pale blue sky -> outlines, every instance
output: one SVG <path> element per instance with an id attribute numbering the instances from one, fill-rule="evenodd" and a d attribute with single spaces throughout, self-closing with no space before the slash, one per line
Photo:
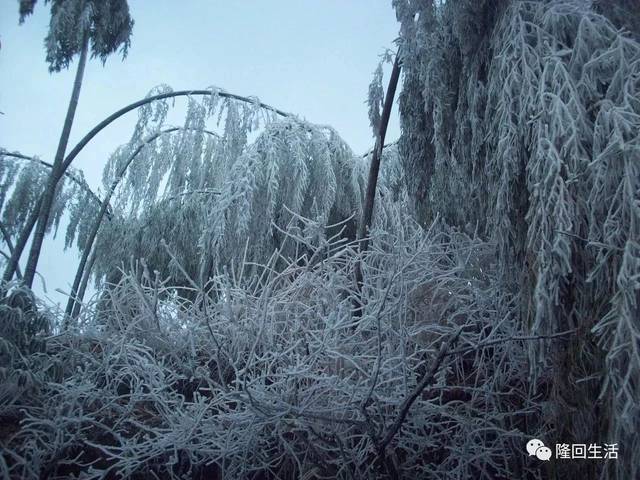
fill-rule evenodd
<path id="1" fill-rule="evenodd" d="M 393 49 L 398 27 L 390 0 L 287 0 L 251 1 L 191 0 L 180 2 L 173 0 L 129 0 L 135 24 L 129 56 L 123 63 L 117 55 L 110 58 L 104 67 L 97 59 L 88 63 L 70 143 L 70 148 L 98 122 L 117 109 L 142 97 L 155 85 L 165 83 L 176 89 L 205 88 L 213 84 L 236 94 L 257 96 L 264 102 L 301 116 L 312 122 L 332 125 L 357 153 L 367 151 L 373 143 L 365 102 L 369 83 L 381 52 L 386 48 Z M 0 112 L 0 147 L 51 160 L 55 151 L 70 94 L 75 68 L 56 74 L 48 74 L 43 45 L 49 18 L 49 6 L 39 1 L 34 15 L 18 27 L 18 1 L 1 0 L 0 7 Z M 97 187 L 105 160 L 114 148 L 129 138 L 136 116 L 130 113 L 95 138 L 74 163 L 83 170 L 91 186 Z M 68 289 L 76 264 L 75 253 L 62 253 L 61 240 L 45 244 L 39 270 L 47 278 L 50 297 L 54 288 Z M 395 114 L 386 137 L 391 141 L 399 135 L 398 119 Z"/>

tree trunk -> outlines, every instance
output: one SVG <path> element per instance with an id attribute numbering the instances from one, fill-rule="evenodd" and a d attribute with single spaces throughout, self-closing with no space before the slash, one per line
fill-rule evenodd
<path id="1" fill-rule="evenodd" d="M 97 257 L 97 252 L 96 248 L 94 248 L 88 261 L 88 265 L 84 270 L 81 282 L 80 283 L 77 295 L 71 314 L 70 319 L 69 317 L 65 320 L 66 324 L 65 327 L 65 331 L 69 326 L 69 321 L 78 317 L 82 304 L 88 283 L 91 272 L 94 264 Z"/>
<path id="2" fill-rule="evenodd" d="M 14 275 L 19 268 L 19 260 L 37 220 L 42 202 L 42 195 L 27 219 L 8 262 L 3 277 L 3 283 L 10 282 L 13 278 Z M 4 298 L 5 291 L 3 287 L 0 293 L 0 298 Z"/>
<path id="3" fill-rule="evenodd" d="M 88 32 L 85 32 L 71 97 L 61 135 L 52 168 L 40 207 L 37 224 L 24 274 L 23 281 L 28 287 L 32 286 L 42 245 L 50 215 L 51 207 L 53 203 L 57 186 L 61 177 L 64 173 L 63 162 L 80 94 L 88 52 Z"/>
<path id="4" fill-rule="evenodd" d="M 77 269 L 74 281 L 65 311 L 67 316 L 71 316 L 74 309 L 74 303 L 76 303 L 76 297 L 80 283 L 83 277 L 84 269 L 90 254 L 93 250 L 93 254 L 95 257 L 95 251 L 92 247 L 102 222 L 102 220 L 107 209 L 109 198 L 110 200 L 112 189 L 111 191 L 104 200 L 100 210 L 89 235 L 82 253 L 81 259 Z"/>
<path id="5" fill-rule="evenodd" d="M 0 231 L 2 234 L 5 242 L 9 251 L 9 256 L 6 256 L 7 259 L 10 260 L 14 253 L 14 247 L 12 242 L 11 237 L 4 224 L 0 221 Z M 19 279 L 23 278 L 19 268 L 20 267 L 16 267 L 16 274 Z"/>
<path id="6" fill-rule="evenodd" d="M 360 240 L 360 252 L 365 252 L 368 248 L 368 233 L 372 220 L 375 196 L 382 152 L 392 106 L 399 78 L 401 68 L 399 56 L 399 51 L 395 59 L 383 107 L 380 124 L 370 166 L 366 193 L 361 221 L 359 226 L 357 238 Z M 361 265 L 360 260 L 355 265 L 355 270 L 357 291 L 360 291 L 363 280 Z"/>

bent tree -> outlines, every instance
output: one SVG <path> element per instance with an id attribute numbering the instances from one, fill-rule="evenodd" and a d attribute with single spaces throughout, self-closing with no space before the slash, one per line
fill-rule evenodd
<path id="1" fill-rule="evenodd" d="M 188 286 L 193 278 L 205 285 L 215 273 L 235 269 L 242 258 L 263 264 L 277 247 L 282 257 L 296 257 L 282 232 L 298 223 L 299 215 L 313 219 L 317 229 L 299 232 L 312 243 L 322 242 L 326 225 L 346 222 L 343 238 L 355 239 L 355 220 L 361 213 L 369 159 L 355 156 L 333 129 L 309 123 L 253 99 L 232 94 L 217 89 L 173 92 L 164 87 L 151 92 L 146 99 L 119 110 L 95 128 L 74 148 L 65 161 L 66 166 L 86 142 L 102 128 L 122 114 L 139 107 L 139 120 L 130 143 L 116 150 L 108 162 L 103 175 L 105 192 L 114 199 L 115 220 L 104 225 L 100 213 L 83 235 L 82 256 L 67 309 L 72 318 L 77 316 L 87 275 L 95 263 L 94 279 L 116 278 L 122 265 L 127 269 L 132 255 L 134 259 L 144 258 L 149 267 L 171 278 L 172 286 Z M 374 223 L 384 224 L 400 217 L 391 211 L 405 202 L 396 186 L 382 181 L 377 190 L 390 194 L 380 195 Z M 190 97 L 183 128 L 163 126 L 169 107 L 167 100 L 181 95 Z M 217 118 L 225 123 L 218 138 L 206 130 L 206 121 Z M 390 170 L 398 165 L 396 148 L 385 149 L 385 158 Z M 263 130 L 252 144 L 246 141 L 258 127 Z M 171 255 L 159 244 L 158 239 L 166 239 Z M 175 256 L 183 268 L 177 270 L 171 256 Z M 389 179 L 397 183 L 396 171 Z"/>
<path id="2" fill-rule="evenodd" d="M 165 249 L 158 244 L 158 239 L 164 238 L 190 278 L 207 281 L 211 273 L 225 266 L 231 268 L 232 262 L 243 256 L 248 237 L 250 247 L 246 254 L 251 260 L 260 261 L 280 243 L 281 234 L 276 228 L 285 229 L 294 219 L 293 214 L 308 215 L 324 226 L 332 218 L 347 218 L 359 212 L 361 187 L 353 177 L 358 173 L 352 152 L 332 129 L 308 123 L 254 101 L 214 90 L 199 101 L 191 97 L 183 130 L 146 146 L 126 170 L 126 178 L 120 180 L 120 191 L 114 202 L 118 207 L 118 220 L 100 228 L 96 246 L 101 251 L 96 264 L 96 278 L 107 276 L 123 262 L 127 265 L 130 254 L 137 258 L 144 257 L 151 267 L 172 277 L 175 285 L 188 283 L 186 276 L 175 269 Z M 130 156 L 126 150 L 111 158 L 103 177 L 110 181 L 120 175 Z M 202 130 L 206 121 L 221 114 L 225 121 L 219 139 L 211 137 L 205 142 Z M 159 102 L 148 107 L 156 111 L 163 111 L 163 104 Z M 257 127 L 261 129 L 254 142 L 248 143 Z M 155 124 L 145 129 L 151 136 L 158 126 Z M 281 255 L 294 255 L 285 244 Z M 153 117 L 155 113 L 142 111 L 141 117 Z"/>
<path id="3" fill-rule="evenodd" d="M 170 98 L 200 96 L 209 97 L 213 95 L 225 99 L 239 101 L 248 104 L 255 104 L 268 114 L 276 114 L 282 116 L 289 116 L 290 114 L 250 98 L 222 91 L 214 87 L 207 89 L 173 91 L 166 86 L 159 89 L 155 88 L 145 98 L 123 107 L 106 118 L 85 135 L 63 160 L 61 168 L 56 171 L 56 175 L 53 181 L 57 183 L 68 169 L 77 156 L 90 141 L 101 131 L 118 118 L 133 110 L 140 109 L 141 115 L 141 120 L 135 130 L 131 143 L 139 141 L 143 131 L 147 116 L 144 112 L 149 109 L 155 104 L 160 106 L 157 111 L 165 111 L 169 108 L 163 101 Z M 41 207 L 38 207 L 29 217 L 17 241 L 14 253 L 8 263 L 3 276 L 5 282 L 11 281 L 15 272 L 22 252 L 36 223 L 40 217 Z M 155 121 L 157 125 L 160 118 L 165 119 L 161 114 Z M 45 198 L 43 193 L 41 201 Z"/>
<path id="4" fill-rule="evenodd" d="M 76 273 L 67 305 L 66 310 L 67 315 L 71 316 L 74 311 L 77 312 L 72 316 L 76 316 L 79 309 L 75 307 L 76 300 L 81 303 L 84 293 L 84 288 L 81 287 L 81 280 L 87 276 L 84 275 L 87 264 L 92 265 L 93 262 L 89 259 L 90 252 L 96 252 L 93 248 L 93 243 L 102 223 L 103 218 L 107 214 L 111 198 L 132 162 L 142 150 L 147 145 L 153 142 L 163 135 L 172 133 L 180 130 L 180 127 L 172 127 L 160 131 L 143 140 L 141 144 L 130 154 L 128 158 L 120 168 L 112 182 L 104 198 L 100 204 L 100 209 L 85 242 L 84 249 Z M 210 135 L 217 136 L 214 132 L 203 130 L 203 132 Z M 92 269 L 87 267 L 89 271 Z"/>

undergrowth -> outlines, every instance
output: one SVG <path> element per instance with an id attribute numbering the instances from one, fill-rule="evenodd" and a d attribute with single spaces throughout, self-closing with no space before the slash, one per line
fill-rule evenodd
<path id="1" fill-rule="evenodd" d="M 396 233 L 374 230 L 370 250 L 362 258 L 365 281 L 362 293 L 354 291 L 353 266 L 360 256 L 356 243 L 302 233 L 314 231 L 314 223 L 306 219 L 305 229 L 285 232 L 294 257 L 283 257 L 277 252 L 248 279 L 242 269 L 256 267 L 242 262 L 214 276 L 204 285 L 193 279 L 188 301 L 142 262 L 132 263 L 119 280 L 85 308 L 74 329 L 60 333 L 56 327 L 63 319 L 52 319 L 52 329 L 32 330 L 36 344 L 21 342 L 13 330 L 2 330 L 0 473 L 10 478 L 283 478 L 543 478 L 541 463 L 522 453 L 527 440 L 553 427 L 545 424 L 544 376 L 537 378 L 537 389 L 530 383 L 526 342 L 566 342 L 562 335 L 549 339 L 528 337 L 517 328 L 517 300 L 501 288 L 494 263 L 495 245 L 453 230 L 437 220 L 427 231 L 411 223 Z M 33 326 L 37 319 L 8 304 L 2 306 L 2 317 Z M 364 312 L 354 315 L 354 296 L 361 294 Z"/>

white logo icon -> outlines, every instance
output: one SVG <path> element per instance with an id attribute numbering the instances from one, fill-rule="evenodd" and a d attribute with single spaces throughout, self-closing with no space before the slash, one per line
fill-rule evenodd
<path id="1" fill-rule="evenodd" d="M 535 453 L 538 459 L 543 461 L 547 461 L 551 458 L 552 454 L 551 449 L 547 447 L 543 446 L 537 449 Z"/>
<path id="2" fill-rule="evenodd" d="M 547 461 L 551 458 L 552 454 L 551 449 L 545 446 L 541 440 L 536 439 L 532 439 L 527 443 L 526 448 L 530 456 L 536 456 L 540 460 Z"/>

